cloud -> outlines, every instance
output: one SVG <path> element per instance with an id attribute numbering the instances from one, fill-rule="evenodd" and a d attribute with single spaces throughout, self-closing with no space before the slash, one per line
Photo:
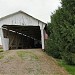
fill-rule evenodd
<path id="1" fill-rule="evenodd" d="M 53 12 L 56 8 L 57 10 L 58 6 L 62 6 L 60 5 L 60 1 L 58 0 L 0 0 L 0 17 L 1 17 L 10 13 L 20 10 L 22 10 L 31 15 L 45 22 L 49 21 L 50 19 L 51 12 Z"/>

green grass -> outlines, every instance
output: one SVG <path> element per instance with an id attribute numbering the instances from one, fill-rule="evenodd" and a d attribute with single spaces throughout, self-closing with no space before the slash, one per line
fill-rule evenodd
<path id="1" fill-rule="evenodd" d="M 38 58 L 34 53 L 26 51 L 18 51 L 17 53 L 19 57 L 21 57 L 24 61 L 24 59 L 27 60 L 25 59 L 30 60 L 38 60 Z"/>
<path id="2" fill-rule="evenodd" d="M 0 54 L 0 59 L 4 58 L 4 55 L 2 54 Z"/>
<path id="3" fill-rule="evenodd" d="M 0 48 L 0 59 L 4 58 L 3 51 L 4 50 Z"/>
<path id="4" fill-rule="evenodd" d="M 3 52 L 3 49 L 0 49 L 0 52 Z"/>
<path id="5" fill-rule="evenodd" d="M 62 67 L 64 67 L 71 75 L 75 75 L 75 66 L 70 65 L 66 64 L 66 62 L 62 60 L 57 60 L 59 65 Z"/>
<path id="6" fill-rule="evenodd" d="M 4 58 L 4 56 L 3 52 L 0 52 L 0 59 Z"/>

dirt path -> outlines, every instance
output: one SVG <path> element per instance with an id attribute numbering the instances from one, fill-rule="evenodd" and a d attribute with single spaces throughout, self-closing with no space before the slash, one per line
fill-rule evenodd
<path id="1" fill-rule="evenodd" d="M 0 59 L 0 75 L 68 75 L 68 73 L 62 68 L 58 66 L 56 60 L 55 62 L 55 58 L 54 60 L 53 58 L 49 56 L 45 53 L 39 49 L 35 50 L 35 49 L 31 50 L 14 50 L 3 52 L 4 58 Z"/>

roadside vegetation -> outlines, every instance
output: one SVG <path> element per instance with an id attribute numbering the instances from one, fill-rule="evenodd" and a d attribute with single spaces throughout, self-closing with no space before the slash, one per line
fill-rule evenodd
<path id="1" fill-rule="evenodd" d="M 0 49 L 0 52 L 3 52 L 3 49 Z"/>
<path id="2" fill-rule="evenodd" d="M 47 30 L 49 37 L 45 44 L 46 44 L 46 48 L 45 50 L 47 54 L 53 56 L 55 58 L 61 59 L 62 62 L 59 63 L 63 63 L 61 65 L 65 67 L 67 70 L 68 71 L 73 75 L 75 75 L 75 71 L 74 73 L 75 69 L 75 0 L 61 0 L 62 7 L 59 7 L 58 10 L 57 10 L 52 14 L 51 19 L 51 23 L 48 23 L 48 32 Z"/>
<path id="3" fill-rule="evenodd" d="M 0 49 L 0 59 L 4 58 L 3 50 L 1 46 Z"/>
<path id="4" fill-rule="evenodd" d="M 70 74 L 75 75 L 75 66 L 71 65 L 68 65 L 65 61 L 61 60 L 57 60 L 59 65 L 62 67 L 64 67 Z"/>
<path id="5" fill-rule="evenodd" d="M 4 57 L 3 53 L 0 53 L 0 59 L 4 58 Z"/>
<path id="6" fill-rule="evenodd" d="M 0 46 L 0 52 L 3 52 L 3 49 L 1 45 Z"/>
<path id="7" fill-rule="evenodd" d="M 0 59 L 4 58 L 4 56 L 3 49 L 0 49 Z"/>

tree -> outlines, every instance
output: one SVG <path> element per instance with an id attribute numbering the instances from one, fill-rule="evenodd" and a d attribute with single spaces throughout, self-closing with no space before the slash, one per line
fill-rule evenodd
<path id="1" fill-rule="evenodd" d="M 75 63 L 75 0 L 62 0 L 61 5 L 62 3 L 62 7 L 60 8 L 57 9 L 59 10 L 56 10 L 54 14 L 52 14 L 51 18 L 51 22 L 48 26 L 48 30 L 50 34 L 49 37 L 49 38 L 46 43 L 47 47 L 46 48 L 46 52 L 54 57 L 58 58 L 62 58 L 63 59 L 69 64 L 70 64 L 74 65 Z"/>

